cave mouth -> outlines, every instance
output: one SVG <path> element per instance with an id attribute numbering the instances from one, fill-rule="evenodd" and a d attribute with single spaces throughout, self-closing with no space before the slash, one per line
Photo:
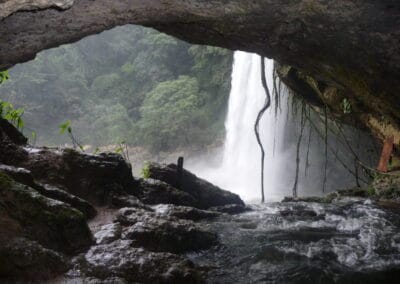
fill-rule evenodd
<path id="1" fill-rule="evenodd" d="M 147 24 L 188 40 L 271 54 L 283 60 L 278 63 L 255 54 L 187 43 L 150 29 L 136 26 L 121 26 L 72 44 L 41 52 L 34 60 L 0 73 L 0 282 L 99 283 L 303 283 L 398 282 L 400 257 L 399 185 L 397 160 L 391 155 L 398 138 L 386 140 L 381 158 L 389 173 L 375 170 L 380 151 L 372 135 L 354 127 L 365 113 L 365 94 L 369 81 L 350 68 L 361 62 L 374 65 L 374 48 L 386 46 L 378 39 L 364 52 L 357 34 L 347 30 L 354 19 L 359 20 L 350 28 L 368 27 L 387 18 L 375 16 L 365 25 L 365 11 L 356 5 L 345 6 L 346 20 L 334 13 L 344 13 L 342 4 L 300 1 L 266 6 L 232 0 L 210 10 L 216 2 L 203 1 L 173 5 L 174 1 L 136 1 L 134 10 L 130 1 L 96 1 L 80 0 L 67 10 L 51 9 L 20 11 L 1 20 L 0 31 L 6 40 L 0 43 L 0 67 L 24 61 L 40 50 L 127 22 Z M 259 121 L 260 138 L 265 148 L 265 203 L 260 203 L 260 153 L 254 131 L 257 114 L 265 102 L 265 90 L 270 92 L 271 105 Z M 372 97 L 368 115 L 378 115 L 376 104 L 389 114 L 395 104 L 378 105 L 380 97 Z M 339 71 L 330 65 L 332 57 L 319 57 L 315 50 L 333 53 L 334 61 L 343 64 Z M 357 45 L 358 56 L 346 63 L 341 56 L 344 49 L 350 55 Z M 16 45 L 5 62 L 2 52 L 8 44 Z M 313 30 L 316 14 L 324 19 L 317 31 Z M 27 32 L 34 31 L 24 46 L 18 45 Z M 59 22 L 66 26 L 62 33 L 54 33 Z M 384 132 L 376 121 L 375 138 Z M 280 21 L 294 12 L 296 20 Z M 191 12 L 196 15 L 191 22 L 183 21 Z M 355 44 L 348 47 L 346 30 Z M 366 13 L 380 5 L 370 2 Z M 49 18 L 56 26 L 45 26 Z M 322 33 L 327 40 L 317 42 Z M 377 77 L 376 88 L 383 82 Z M 334 25 L 329 23 L 333 12 Z M 221 24 L 228 18 L 230 25 Z M 304 71 L 315 66 L 311 73 Z"/>
<path id="2" fill-rule="evenodd" d="M 147 161 L 176 162 L 178 156 L 185 156 L 185 166 L 197 174 L 227 189 L 239 194 L 247 200 L 257 200 L 260 194 L 258 178 L 260 166 L 256 161 L 259 156 L 252 131 L 257 109 L 262 103 L 262 99 L 250 101 L 252 97 L 262 95 L 260 69 L 256 60 L 249 57 L 243 62 L 233 64 L 233 52 L 216 47 L 193 45 L 151 29 L 132 25 L 126 25 L 85 38 L 78 42 L 43 51 L 33 61 L 15 66 L 9 71 L 10 79 L 0 90 L 3 100 L 11 102 L 17 108 L 23 108 L 25 124 L 23 130 L 32 145 L 69 146 L 91 153 L 110 151 L 119 153 L 132 163 L 134 175 L 140 176 Z M 270 62 L 268 84 L 274 102 L 267 118 L 262 120 L 260 127 L 267 150 L 267 200 L 279 200 L 296 192 L 303 196 L 322 195 L 334 190 L 368 183 L 369 179 L 354 162 L 354 154 L 363 158 L 366 164 L 373 167 L 376 162 L 377 148 L 373 141 L 367 134 L 347 126 L 340 126 L 332 121 L 324 128 L 324 118 L 308 105 L 303 107 L 302 96 L 297 96 L 279 80 L 279 68 L 285 68 Z M 240 93 L 236 107 L 232 97 L 235 92 Z M 234 64 L 242 66 L 232 75 Z M 325 146 L 325 131 L 328 135 L 329 143 Z M 247 85 L 240 84 L 247 81 L 252 82 Z"/>

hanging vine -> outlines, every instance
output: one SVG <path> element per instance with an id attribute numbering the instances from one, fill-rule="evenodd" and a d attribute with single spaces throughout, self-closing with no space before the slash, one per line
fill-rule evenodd
<path id="1" fill-rule="evenodd" d="M 299 172 L 300 164 L 300 148 L 304 130 L 306 120 L 305 117 L 305 105 L 304 101 L 302 101 L 301 116 L 301 127 L 300 132 L 297 143 L 296 147 L 296 169 L 295 180 L 292 191 L 293 193 L 293 197 L 297 197 L 298 195 L 297 191 L 298 187 Z"/>
<path id="2" fill-rule="evenodd" d="M 339 156 L 337 152 L 337 150 L 333 149 L 333 147 L 329 144 L 327 144 L 328 148 L 333 155 L 339 162 L 343 167 L 345 169 L 354 177 L 356 177 L 356 173 L 347 165 L 345 161 L 342 160 Z M 312 127 L 313 127 L 314 131 L 320 138 L 321 139 L 325 139 L 325 134 L 321 132 L 314 122 L 312 118 L 308 116 L 307 119 Z M 360 177 L 358 179 L 364 183 L 368 183 L 366 180 Z M 332 131 L 331 129 L 328 130 Z M 320 117 L 318 116 L 317 116 L 318 118 Z"/>
<path id="3" fill-rule="evenodd" d="M 312 138 L 312 129 L 310 122 L 309 124 L 309 131 L 307 147 L 306 159 L 305 166 L 304 175 L 307 176 L 307 174 L 310 164 L 309 159 L 310 149 Z M 310 117 L 311 113 L 310 107 L 309 106 L 307 107 L 308 111 L 308 117 Z"/>
<path id="4" fill-rule="evenodd" d="M 262 117 L 266 110 L 270 107 L 271 103 L 271 96 L 268 87 L 266 79 L 265 68 L 265 58 L 261 56 L 261 79 L 262 85 L 265 91 L 266 97 L 263 107 L 262 107 L 257 116 L 256 121 L 254 127 L 255 134 L 257 139 L 257 142 L 260 148 L 261 152 L 261 202 L 263 203 L 265 202 L 264 185 L 264 169 L 265 151 L 260 137 L 259 130 L 259 124 Z"/>
<path id="5" fill-rule="evenodd" d="M 325 192 L 327 180 L 327 175 L 328 157 L 328 119 L 327 106 L 325 106 L 324 111 L 324 131 L 325 129 L 324 142 L 325 151 L 324 155 L 325 157 L 324 170 L 324 175 L 322 192 Z"/>

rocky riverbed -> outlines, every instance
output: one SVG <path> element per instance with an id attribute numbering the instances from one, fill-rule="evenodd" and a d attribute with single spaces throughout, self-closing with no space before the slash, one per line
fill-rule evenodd
<path id="1" fill-rule="evenodd" d="M 334 193 L 323 198 L 287 199 L 280 203 L 269 203 L 262 205 L 247 205 L 236 195 L 221 189 L 185 170 L 180 172 L 176 165 L 148 164 L 146 180 L 132 177 L 130 166 L 117 154 L 88 155 L 69 149 L 36 148 L 28 145 L 25 138 L 5 120 L 0 121 L 0 278 L 2 283 L 274 283 L 375 283 L 379 281 L 395 284 L 400 274 L 400 228 L 396 179 L 380 178 L 373 186 L 373 190 L 356 189 Z"/>
<path id="2" fill-rule="evenodd" d="M 186 257 L 186 253 L 209 249 L 219 243 L 219 236 L 200 222 L 218 217 L 226 212 L 237 213 L 248 210 L 243 201 L 236 195 L 215 186 L 185 170 L 179 173 L 175 165 L 150 164 L 148 170 L 150 179 L 137 179 L 132 176 L 131 169 L 121 156 L 114 154 L 89 155 L 70 149 L 30 147 L 23 136 L 7 121 L 0 119 L 0 277 L 3 282 L 24 282 L 31 281 L 68 282 L 121 283 L 199 283 L 204 281 L 203 273 Z"/>

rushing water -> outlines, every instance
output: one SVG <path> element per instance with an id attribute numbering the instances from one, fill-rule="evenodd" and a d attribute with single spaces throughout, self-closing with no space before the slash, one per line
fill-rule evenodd
<path id="1" fill-rule="evenodd" d="M 330 204 L 312 203 L 289 203 L 269 202 L 265 204 L 251 206 L 254 211 L 234 216 L 223 216 L 214 221 L 203 224 L 220 235 L 221 245 L 203 252 L 190 254 L 189 258 L 206 270 L 208 283 L 376 283 L 380 281 L 387 283 L 397 283 L 400 276 L 400 215 L 387 209 L 383 209 L 370 200 L 348 199 L 336 200 Z M 260 152 L 253 130 L 257 114 L 265 99 L 265 94 L 261 84 L 260 56 L 237 51 L 235 54 L 228 114 L 226 120 L 226 137 L 221 164 L 215 168 L 192 168 L 196 173 L 225 189 L 238 193 L 245 201 L 260 197 Z M 279 112 L 275 114 L 274 100 L 260 123 L 261 137 L 266 150 L 265 171 L 266 198 L 270 200 L 280 200 L 283 196 L 291 194 L 296 166 L 296 144 L 301 116 L 293 111 L 287 90 L 283 89 L 280 93 L 281 102 Z M 339 163 L 339 158 L 331 153 L 326 158 L 323 137 L 302 144 L 299 153 L 301 160 L 299 179 L 299 195 L 316 195 L 325 194 L 321 191 L 325 164 L 327 160 L 328 190 L 334 190 L 354 185 L 354 180 Z M 352 155 L 333 134 L 329 139 L 347 167 L 351 168 L 354 161 Z M 266 72 L 269 89 L 273 84 L 273 61 L 267 61 Z M 305 125 L 304 134 L 311 137 L 310 123 Z M 369 149 L 368 139 L 358 138 L 365 143 L 359 149 Z M 355 136 L 355 130 L 350 128 L 351 138 Z M 310 165 L 306 167 L 304 161 L 309 159 Z"/>
<path id="2" fill-rule="evenodd" d="M 331 204 L 309 203 L 270 203 L 252 206 L 254 211 L 235 216 L 225 216 L 208 225 L 213 230 L 219 233 L 221 245 L 205 252 L 191 254 L 190 258 L 197 264 L 206 268 L 208 283 L 376 283 L 381 280 L 387 283 L 395 283 L 400 275 L 400 218 L 399 214 L 378 207 L 368 200 L 346 199 Z"/>
<path id="3" fill-rule="evenodd" d="M 200 176 L 223 188 L 238 194 L 246 201 L 259 200 L 261 188 L 260 182 L 261 154 L 254 132 L 254 126 L 258 112 L 263 105 L 266 97 L 261 81 L 261 60 L 259 55 L 235 51 L 228 111 L 225 123 L 226 136 L 220 164 L 214 168 L 207 160 L 202 166 L 191 165 L 187 167 Z M 284 196 L 291 195 L 295 179 L 296 167 L 297 143 L 301 127 L 302 114 L 301 109 L 301 101 L 292 99 L 286 87 L 279 88 L 280 103 L 277 109 L 273 88 L 273 60 L 266 60 L 266 78 L 272 97 L 271 107 L 266 111 L 260 122 L 260 136 L 266 152 L 264 177 L 266 199 L 272 201 L 280 201 Z M 349 129 L 350 141 L 354 144 L 351 152 L 338 135 L 329 134 L 329 151 L 326 157 L 323 137 L 319 137 L 309 121 L 305 124 L 299 150 L 300 161 L 299 166 L 298 191 L 299 195 L 323 195 L 322 190 L 325 186 L 326 192 L 355 185 L 355 178 L 348 172 L 349 168 L 354 170 L 354 158 L 352 151 L 358 152 L 358 157 L 367 157 L 366 163 L 372 161 L 371 147 L 371 139 L 354 129 Z M 313 124 L 322 125 L 319 131 L 323 133 L 324 118 L 315 112 L 313 119 Z M 324 187 L 324 174 L 325 160 L 327 160 L 327 183 Z M 341 157 L 339 162 L 337 155 Z"/>
<path id="4" fill-rule="evenodd" d="M 226 132 L 226 138 L 223 153 L 222 163 L 217 169 L 199 171 L 201 176 L 222 187 L 238 194 L 247 200 L 259 198 L 260 194 L 260 152 L 254 132 L 254 125 L 259 110 L 262 106 L 266 97 L 261 81 L 261 60 L 259 55 L 237 51 L 234 56 L 231 90 L 228 109 L 228 113 L 225 124 Z M 275 115 L 275 101 L 272 101 L 272 105 L 265 113 L 260 123 L 260 135 L 266 150 L 265 169 L 266 177 L 265 182 L 267 199 L 279 199 L 287 187 L 278 182 L 284 180 L 283 173 L 285 160 L 285 152 L 279 146 L 282 142 L 286 119 L 287 105 L 286 101 L 289 96 L 282 96 L 281 108 L 278 116 Z M 266 74 L 268 86 L 272 91 L 273 79 L 273 60 L 266 60 Z"/>

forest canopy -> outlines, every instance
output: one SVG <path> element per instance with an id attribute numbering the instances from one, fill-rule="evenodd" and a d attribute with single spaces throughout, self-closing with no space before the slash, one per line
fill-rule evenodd
<path id="1" fill-rule="evenodd" d="M 70 120 L 74 134 L 82 144 L 88 144 L 94 147 L 111 144 L 119 144 L 122 140 L 131 145 L 141 146 L 153 151 L 169 151 L 182 147 L 204 147 L 221 139 L 224 134 L 223 123 L 225 116 L 230 86 L 230 78 L 233 52 L 214 47 L 191 45 L 151 29 L 135 26 L 124 26 L 89 37 L 71 45 L 66 45 L 42 52 L 31 62 L 15 66 L 10 71 L 10 79 L 0 87 L 0 99 L 11 103 L 19 108 L 24 107 L 25 132 L 28 137 L 33 131 L 40 144 L 60 145 L 69 142 L 66 137 L 59 134 L 58 126 L 66 120 Z"/>

